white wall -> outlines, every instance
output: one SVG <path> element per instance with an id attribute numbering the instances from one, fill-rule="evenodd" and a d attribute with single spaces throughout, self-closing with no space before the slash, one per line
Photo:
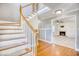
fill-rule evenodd
<path id="1" fill-rule="evenodd" d="M 61 31 L 65 31 L 66 32 L 66 36 L 73 38 L 75 38 L 75 29 L 76 31 L 75 26 L 76 26 L 75 21 L 75 17 L 70 17 L 72 18 L 66 19 L 64 20 L 68 20 L 63 22 L 65 23 L 57 24 L 55 22 L 55 35 L 59 35 L 60 30 Z M 59 27 L 62 25 L 64 25 L 64 28 Z M 69 20 L 71 21 L 68 21 Z"/>
<path id="2" fill-rule="evenodd" d="M 40 34 L 41 40 L 45 41 L 46 42 L 51 43 L 52 41 L 52 32 L 51 21 L 46 21 L 48 20 L 44 21 L 39 24 Z"/>
<path id="3" fill-rule="evenodd" d="M 38 29 L 38 25 L 40 22 L 40 20 L 39 20 L 37 15 L 34 15 L 29 21 L 31 22 L 32 26 L 36 29 Z"/>
<path id="4" fill-rule="evenodd" d="M 17 3 L 1 3 L 0 6 L 0 18 L 9 18 L 16 19 L 17 18 L 18 20 L 19 14 L 19 9 L 20 5 Z"/>
<path id="5" fill-rule="evenodd" d="M 77 35 L 76 44 L 76 48 L 78 52 L 79 50 L 79 11 L 77 15 L 76 14 L 76 19 L 77 23 L 76 21 L 77 25 Z"/>

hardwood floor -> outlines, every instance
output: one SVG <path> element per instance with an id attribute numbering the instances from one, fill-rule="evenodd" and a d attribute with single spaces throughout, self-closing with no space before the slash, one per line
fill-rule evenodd
<path id="1" fill-rule="evenodd" d="M 61 46 L 53 44 L 48 44 L 48 43 L 41 41 L 37 41 L 40 43 L 39 44 L 37 47 L 37 56 L 76 56 L 78 53 L 73 49 Z"/>

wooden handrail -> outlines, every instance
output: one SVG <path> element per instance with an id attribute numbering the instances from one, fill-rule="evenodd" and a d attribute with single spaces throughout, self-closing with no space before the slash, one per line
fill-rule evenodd
<path id="1" fill-rule="evenodd" d="M 20 4 L 20 25 L 21 23 L 21 16 L 23 19 L 27 24 L 34 33 L 35 31 L 35 30 L 32 25 L 31 22 L 29 22 L 26 18 L 28 17 L 24 17 L 23 13 L 22 12 L 22 8 Z"/>
<path id="2" fill-rule="evenodd" d="M 37 54 L 37 45 L 40 45 L 38 43 L 38 39 L 40 39 L 40 34 L 38 30 L 39 29 L 34 29 L 34 27 L 33 27 L 31 22 L 27 20 L 28 18 L 29 17 L 24 17 L 23 13 L 22 12 L 22 8 L 20 4 L 20 25 L 23 17 L 24 22 L 25 21 L 32 31 L 34 36 L 36 41 L 36 45 L 35 50 L 36 48 L 35 53 L 36 56 Z M 35 8 L 34 9 L 39 9 L 37 8 L 33 7 Z M 33 10 L 33 11 L 34 11 L 35 10 Z M 21 17 L 22 17 L 22 18 L 21 19 Z M 35 34 L 36 35 L 34 35 L 34 34 Z"/>
<path id="3" fill-rule="evenodd" d="M 34 27 L 33 27 L 31 22 L 26 19 L 29 17 L 24 17 L 23 13 L 22 12 L 22 6 L 20 4 L 20 25 L 22 20 L 21 17 L 23 18 L 23 19 L 27 24 L 35 35 L 35 39 L 38 40 L 40 38 L 40 34 L 38 29 L 34 29 Z"/>

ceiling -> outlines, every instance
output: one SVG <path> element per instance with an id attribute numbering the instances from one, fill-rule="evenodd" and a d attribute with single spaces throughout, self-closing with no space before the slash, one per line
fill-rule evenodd
<path id="1" fill-rule="evenodd" d="M 77 3 L 43 3 L 44 6 L 43 7 L 43 8 L 46 7 L 50 8 L 49 9 L 47 12 L 39 14 L 38 16 L 40 20 L 44 21 L 45 20 L 49 20 L 54 19 L 58 17 L 63 16 L 64 17 L 65 16 L 74 15 L 78 13 L 79 11 L 79 4 Z M 55 11 L 59 9 L 62 9 L 63 10 L 62 15 L 57 15 L 56 16 Z M 42 11 L 43 12 L 46 10 Z M 40 4 L 39 3 L 39 5 L 40 5 Z"/>
<path id="2" fill-rule="evenodd" d="M 45 21 L 49 20 L 48 21 L 52 19 L 55 19 L 59 17 L 63 16 L 63 17 L 77 14 L 78 12 L 79 14 L 79 3 L 39 3 L 39 5 L 38 9 L 39 9 L 37 13 L 38 13 L 38 16 L 39 20 L 43 21 L 47 20 Z M 8 4 L 3 3 L 1 4 L 0 5 L 0 17 L 4 17 L 2 18 L 6 17 L 4 18 L 8 17 L 15 17 L 19 16 L 19 11 L 18 13 L 19 9 L 19 5 L 21 5 L 16 3 L 17 4 L 10 4 L 6 3 Z M 57 15 L 56 16 L 55 11 L 59 9 L 62 9 L 62 15 Z M 30 8 L 26 9 L 28 8 L 22 10 L 26 10 L 27 9 L 26 13 L 25 11 L 24 13 L 26 14 L 30 14 L 30 10 L 31 12 Z M 22 3 L 24 4 L 20 4 L 23 6 L 29 5 L 31 3 Z M 7 7 L 6 8 L 6 6 L 7 6 Z M 29 10 L 29 11 L 28 12 L 28 10 Z M 11 15 L 12 15 L 13 16 L 11 16 Z"/>

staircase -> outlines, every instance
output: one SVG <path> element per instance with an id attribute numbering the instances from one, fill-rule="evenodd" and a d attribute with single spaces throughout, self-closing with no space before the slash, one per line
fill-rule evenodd
<path id="1" fill-rule="evenodd" d="M 21 21 L 19 24 L 19 22 L 17 23 L 13 23 L 15 22 L 8 21 L 1 19 L 0 20 L 0 56 L 30 56 L 35 55 L 35 48 L 34 50 L 35 46 L 35 39 L 34 41 L 35 38 L 32 30 L 33 30 L 33 28 L 27 20 L 26 21 L 26 23 L 29 28 L 29 29 L 27 30 L 32 29 L 29 33 L 26 33 L 26 30 L 25 30 L 21 27 L 26 24 L 21 25 Z M 25 19 L 23 16 L 24 15 L 21 15 L 21 10 L 22 11 L 20 7 L 20 16 L 22 16 L 24 19 Z M 30 36 L 29 34 L 30 32 Z"/>
<path id="2" fill-rule="evenodd" d="M 31 53 L 33 51 L 31 50 L 31 46 L 27 47 L 27 45 L 31 45 L 27 42 L 27 39 L 25 34 L 22 28 L 19 26 L 19 24 L 15 24 L 13 23 L 11 24 L 11 22 L 10 22 L 9 21 L 7 22 L 7 21 L 0 20 L 1 23 L 0 23 L 0 56 L 21 56 L 21 55 L 27 55 L 28 53 Z M 11 25 L 9 25 L 10 23 Z M 3 22 L 3 23 L 2 22 Z M 1 24 L 2 23 L 2 24 Z"/>

